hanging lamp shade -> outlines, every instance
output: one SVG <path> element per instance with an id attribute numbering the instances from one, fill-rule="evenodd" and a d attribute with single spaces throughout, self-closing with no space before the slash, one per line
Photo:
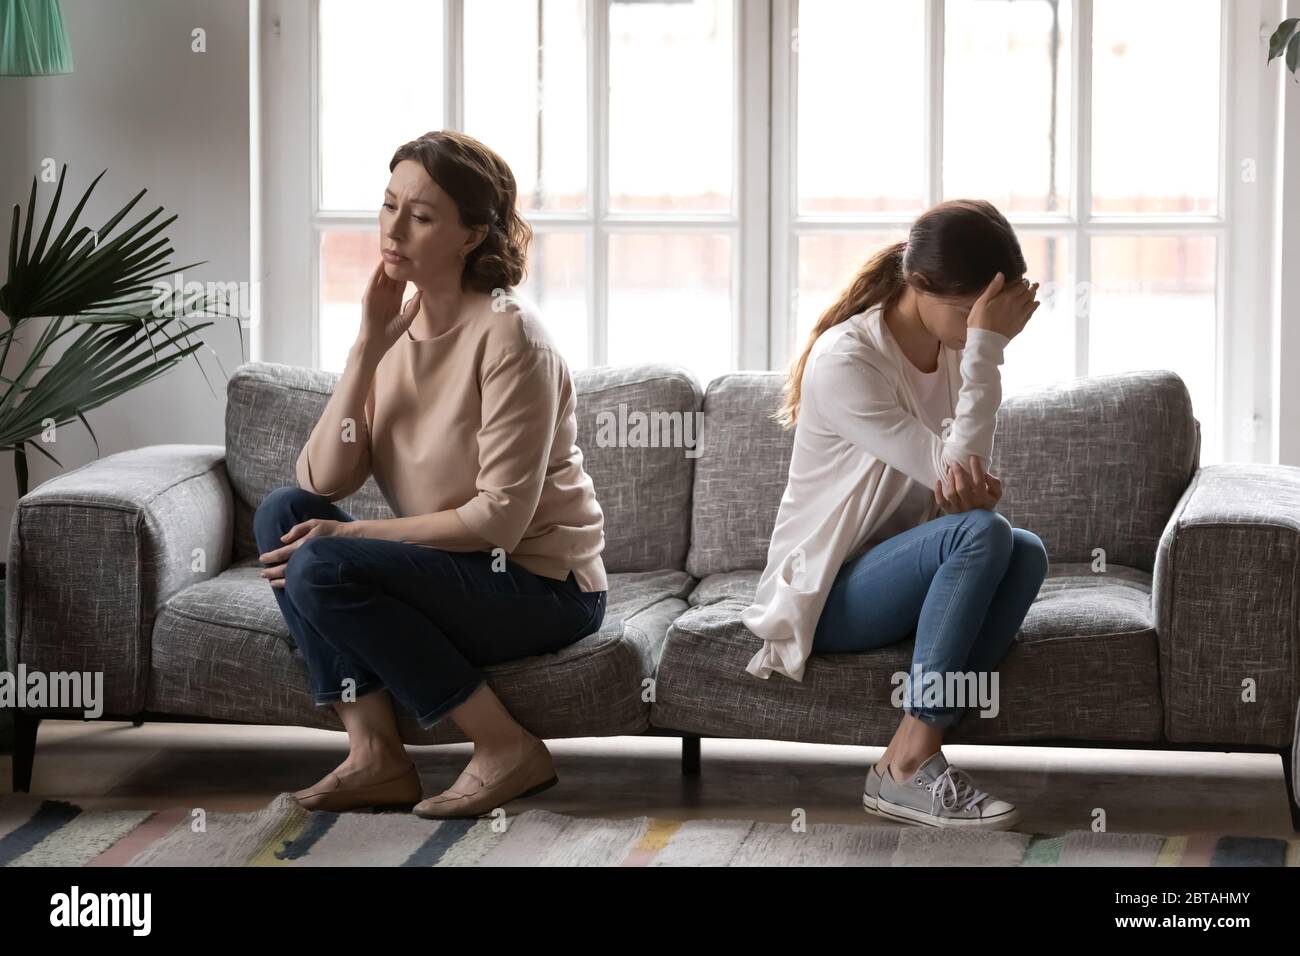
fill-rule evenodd
<path id="1" fill-rule="evenodd" d="M 25 76 L 63 74 L 73 72 L 71 49 L 58 0 L 0 0 L 0 75 Z"/>

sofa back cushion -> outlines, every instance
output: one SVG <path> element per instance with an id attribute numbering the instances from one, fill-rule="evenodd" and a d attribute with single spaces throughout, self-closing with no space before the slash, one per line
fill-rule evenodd
<path id="1" fill-rule="evenodd" d="M 226 463 L 235 499 L 234 557 L 236 561 L 258 554 L 252 529 L 252 514 L 265 496 L 280 485 L 296 486 L 295 462 L 339 378 L 337 374 L 277 363 L 249 362 L 238 367 L 228 383 L 225 427 Z M 394 517 L 372 476 L 353 494 L 335 503 L 361 520 Z"/>
<path id="2" fill-rule="evenodd" d="M 703 391 L 696 379 L 684 368 L 660 364 L 605 366 L 573 371 L 577 402 L 577 440 L 605 517 L 606 544 L 602 557 L 608 572 L 626 572 L 684 568 L 689 543 L 692 493 Z"/>
<path id="3" fill-rule="evenodd" d="M 687 551 L 694 461 L 689 448 L 642 440 L 644 433 L 633 427 L 642 415 L 683 421 L 692 440 L 702 400 L 701 387 L 687 371 L 663 364 L 585 369 L 572 372 L 577 400 L 578 443 L 604 513 L 606 542 L 603 558 L 608 572 L 682 569 Z M 262 499 L 277 486 L 297 484 L 293 465 L 338 381 L 339 374 L 274 363 L 257 362 L 241 364 L 229 381 L 226 420 L 226 462 L 236 501 L 235 561 L 256 555 L 251 516 Z M 390 518 L 394 516 L 372 476 L 352 495 L 336 503 L 357 518 Z"/>
<path id="4" fill-rule="evenodd" d="M 1052 561 L 1092 561 L 1094 548 L 1104 548 L 1106 561 L 1151 571 L 1161 530 L 1199 463 L 1199 429 L 1185 384 L 1174 372 L 1154 370 L 1077 379 L 1006 395 L 999 410 L 991 470 L 1003 480 L 1003 496 L 997 508 L 1012 524 L 1040 535 Z M 783 372 L 740 372 L 715 378 L 706 391 L 695 478 L 691 546 L 685 569 L 694 576 L 765 567 L 767 549 L 788 473 L 794 435 L 769 419 L 780 400 Z"/>

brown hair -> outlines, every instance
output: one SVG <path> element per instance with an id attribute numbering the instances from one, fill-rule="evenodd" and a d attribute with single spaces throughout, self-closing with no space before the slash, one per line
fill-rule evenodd
<path id="1" fill-rule="evenodd" d="M 867 260 L 835 303 L 819 317 L 798 360 L 792 365 L 784 388 L 782 405 L 771 418 L 787 429 L 796 424 L 801 398 L 801 380 L 814 342 L 824 332 L 879 303 L 889 309 L 909 285 L 930 295 L 963 297 L 982 292 L 997 273 L 1002 272 L 1007 283 L 1018 280 L 1028 270 L 1019 243 L 1009 223 L 991 203 L 983 200 L 954 199 L 939 203 L 920 215 L 909 230 L 908 239 L 882 248 Z"/>
<path id="2" fill-rule="evenodd" d="M 419 161 L 432 179 L 455 202 L 461 221 L 467 227 L 489 225 L 488 235 L 467 255 L 461 279 L 461 289 L 490 293 L 495 289 L 518 286 L 527 274 L 527 250 L 532 238 L 532 229 L 516 209 L 517 187 L 512 171 L 499 155 L 477 139 L 458 131 L 440 130 L 426 133 L 398 148 L 390 162 L 390 173 L 402 160 L 413 159 Z"/>

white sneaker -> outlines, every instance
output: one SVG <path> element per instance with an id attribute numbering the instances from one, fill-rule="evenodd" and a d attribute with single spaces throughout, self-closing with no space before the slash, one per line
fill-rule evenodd
<path id="1" fill-rule="evenodd" d="M 877 766 L 874 762 L 869 768 L 863 792 L 863 807 L 867 812 L 879 815 L 877 807 L 882 778 L 881 773 L 877 770 Z"/>
<path id="2" fill-rule="evenodd" d="M 1007 829 L 1019 820 L 1019 813 L 1013 805 L 976 788 L 968 774 L 949 765 L 941 751 L 930 757 L 905 780 L 899 783 L 888 770 L 881 777 L 872 811 L 883 817 L 913 824 L 936 827 L 954 827 L 988 829 Z M 867 794 L 864 790 L 864 808 L 872 809 L 867 807 Z"/>

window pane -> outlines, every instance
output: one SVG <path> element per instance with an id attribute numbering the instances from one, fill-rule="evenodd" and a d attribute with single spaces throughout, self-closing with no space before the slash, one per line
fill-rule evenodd
<path id="1" fill-rule="evenodd" d="M 610 8 L 609 116 L 610 208 L 615 211 L 663 211 L 726 212 L 732 208 L 735 105 L 734 9 L 732 0 L 694 0 L 690 2 L 612 2 Z"/>
<path id="2" fill-rule="evenodd" d="M 528 274 L 518 292 L 538 305 L 545 323 L 571 370 L 588 367 L 587 246 L 586 233 L 566 232 L 537 233 L 529 251 Z"/>
<path id="3" fill-rule="evenodd" d="M 1183 213 L 1214 214 L 1217 210 L 1219 167 L 1220 0 L 1096 0 L 1094 10 L 1093 64 L 1093 210 L 1097 213 Z"/>
<path id="4" fill-rule="evenodd" d="M 924 98 L 925 3 L 900 3 L 896 0 L 803 0 L 799 3 L 797 33 L 791 40 L 797 55 L 797 208 L 800 214 L 920 211 L 926 180 L 924 152 L 926 106 Z"/>
<path id="5" fill-rule="evenodd" d="M 880 247 L 906 239 L 907 230 L 846 233 L 802 234 L 797 239 L 797 279 L 792 306 L 795 318 L 794 338 L 790 344 L 792 356 L 800 355 L 819 317 L 836 302 L 839 296 L 851 283 L 857 272 Z"/>
<path id="6" fill-rule="evenodd" d="M 1024 328 L 1007 347 L 1001 371 L 1004 396 L 1034 386 L 1043 385 L 1075 377 L 1075 307 L 1078 297 L 1072 294 L 1070 279 L 1071 248 L 1069 239 L 1062 236 L 1018 232 L 1017 236 L 1028 267 L 1026 278 L 1041 285 L 1036 296 L 1041 303 Z"/>
<path id="7" fill-rule="evenodd" d="M 389 175 L 388 165 L 397 147 L 443 125 L 443 3 L 424 0 L 372 0 L 363 4 L 345 0 L 320 0 L 319 41 L 321 208 L 331 210 L 378 210 Z"/>
<path id="8" fill-rule="evenodd" d="M 497 151 L 512 168 L 519 191 L 519 207 L 523 210 L 583 211 L 587 200 L 587 52 L 585 0 L 475 0 L 464 5 L 465 67 L 465 131 Z"/>
<path id="9" fill-rule="evenodd" d="M 732 241 L 729 235 L 667 234 L 618 234 L 609 237 L 608 338 L 608 362 L 612 365 L 663 362 L 690 368 L 704 387 L 713 378 L 732 369 L 732 336 L 734 305 L 732 298 Z"/>
<path id="10" fill-rule="evenodd" d="M 1089 307 L 1089 373 L 1093 375 L 1144 369 L 1172 369 L 1183 379 L 1193 400 L 1194 413 L 1202 425 L 1203 461 L 1218 460 L 1215 373 L 1216 339 L 1216 240 L 1212 237 L 1170 237 L 1150 235 L 1096 238 L 1091 241 L 1093 278 Z"/>
<path id="11" fill-rule="evenodd" d="M 320 367 L 326 371 L 343 372 L 348 353 L 360 330 L 362 296 L 369 278 L 380 261 L 379 233 L 377 226 L 372 229 L 322 232 L 320 236 L 320 316 L 319 323 Z M 404 299 L 414 294 L 414 288 L 408 284 Z"/>
<path id="12" fill-rule="evenodd" d="M 944 195 L 951 198 L 974 197 L 990 200 L 1003 212 L 1055 212 L 1068 210 L 1070 169 L 1070 50 L 1071 0 L 1054 3 L 990 3 L 985 0 L 948 0 L 945 10 L 944 107 Z"/>

